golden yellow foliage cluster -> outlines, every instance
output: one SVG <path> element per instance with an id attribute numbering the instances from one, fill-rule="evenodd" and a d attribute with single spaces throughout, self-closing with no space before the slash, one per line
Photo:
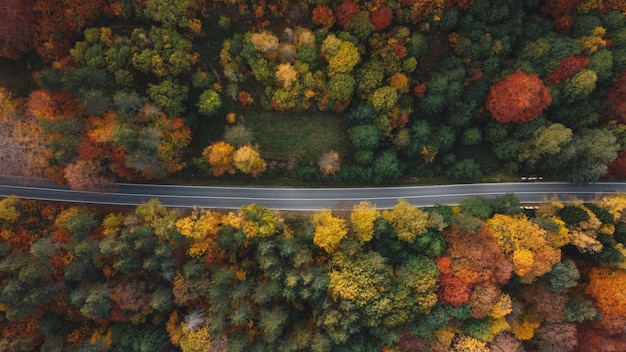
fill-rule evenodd
<path id="1" fill-rule="evenodd" d="M 347 229 L 345 220 L 341 218 L 333 217 L 332 212 L 326 208 L 313 214 L 313 222 L 315 226 L 314 238 L 313 240 L 316 245 L 324 249 L 326 252 L 331 253 L 335 251 L 341 241 L 347 234 Z"/>

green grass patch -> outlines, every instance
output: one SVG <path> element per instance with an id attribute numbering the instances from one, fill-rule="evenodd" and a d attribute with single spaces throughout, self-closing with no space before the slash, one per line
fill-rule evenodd
<path id="1" fill-rule="evenodd" d="M 256 141 L 259 145 L 264 158 L 281 161 L 286 161 L 294 158 L 303 163 L 309 163 L 316 162 L 322 153 L 329 150 L 335 150 L 344 158 L 350 148 L 350 143 L 345 133 L 345 127 L 337 114 L 319 112 L 315 113 L 309 112 L 287 113 L 283 112 L 257 111 L 248 110 L 240 112 L 244 115 L 244 124 L 253 132 Z"/>

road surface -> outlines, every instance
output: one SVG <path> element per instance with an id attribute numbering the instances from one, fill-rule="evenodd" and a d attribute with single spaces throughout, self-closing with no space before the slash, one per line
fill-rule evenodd
<path id="1" fill-rule="evenodd" d="M 294 210 L 309 211 L 323 208 L 338 209 L 346 209 L 363 200 L 370 201 L 380 209 L 392 208 L 400 197 L 420 207 L 431 206 L 437 204 L 458 204 L 462 199 L 475 195 L 483 196 L 489 198 L 508 193 L 513 193 L 524 203 L 539 203 L 546 197 L 556 196 L 564 200 L 571 195 L 588 200 L 598 194 L 613 193 L 617 191 L 626 191 L 626 183 L 608 182 L 600 182 L 587 185 L 575 185 L 553 182 L 460 184 L 432 186 L 358 188 L 270 188 L 248 187 L 216 187 L 169 185 L 115 184 L 113 191 L 100 193 L 75 191 L 43 181 L 26 183 L 22 181 L 0 177 L 0 197 L 15 195 L 21 198 L 91 204 L 128 205 L 137 205 L 156 197 L 165 207 L 186 208 L 194 207 L 216 209 L 239 209 L 243 204 L 256 203 L 278 210 Z"/>

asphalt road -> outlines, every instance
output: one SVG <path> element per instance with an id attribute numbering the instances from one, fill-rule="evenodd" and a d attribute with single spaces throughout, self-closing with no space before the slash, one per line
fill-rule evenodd
<path id="1" fill-rule="evenodd" d="M 186 208 L 193 207 L 219 209 L 239 209 L 243 204 L 256 203 L 278 210 L 318 210 L 322 208 L 346 209 L 363 200 L 370 201 L 380 209 L 392 208 L 396 203 L 398 198 L 402 198 L 420 207 L 431 206 L 435 204 L 458 204 L 462 199 L 475 195 L 479 195 L 489 198 L 508 193 L 513 193 L 524 203 L 539 203 L 546 197 L 556 196 L 565 200 L 572 195 L 584 199 L 592 198 L 598 194 L 613 193 L 617 191 L 626 191 L 626 183 L 599 182 L 587 185 L 573 185 L 566 183 L 545 182 L 466 184 L 431 186 L 358 188 L 270 188 L 248 187 L 214 187 L 169 185 L 115 184 L 111 191 L 99 193 L 75 191 L 43 181 L 27 182 L 18 179 L 0 178 L 0 197 L 15 195 L 21 198 L 66 202 L 93 204 L 126 205 L 137 205 L 156 197 L 166 207 Z"/>

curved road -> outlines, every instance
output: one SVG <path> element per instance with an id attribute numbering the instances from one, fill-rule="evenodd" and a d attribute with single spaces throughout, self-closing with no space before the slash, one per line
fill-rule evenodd
<path id="1" fill-rule="evenodd" d="M 360 188 L 279 188 L 190 186 L 170 185 L 115 184 L 114 190 L 101 193 L 75 191 L 43 181 L 27 183 L 18 179 L 0 178 L 0 197 L 15 195 L 21 198 L 78 203 L 120 205 L 137 205 L 156 197 L 164 206 L 185 208 L 192 207 L 223 209 L 239 209 L 243 204 L 256 203 L 278 210 L 296 210 L 309 211 L 323 208 L 346 209 L 363 200 L 370 201 L 380 209 L 392 208 L 396 203 L 397 199 L 402 198 L 420 207 L 429 206 L 436 204 L 457 204 L 463 199 L 473 195 L 480 195 L 488 198 L 508 193 L 514 193 L 522 203 L 540 203 L 545 197 L 556 196 L 565 199 L 570 195 L 585 199 L 591 198 L 598 194 L 613 193 L 617 191 L 626 191 L 626 183 L 608 182 L 601 182 L 588 185 L 574 185 L 558 182 L 463 184 L 431 186 Z"/>

